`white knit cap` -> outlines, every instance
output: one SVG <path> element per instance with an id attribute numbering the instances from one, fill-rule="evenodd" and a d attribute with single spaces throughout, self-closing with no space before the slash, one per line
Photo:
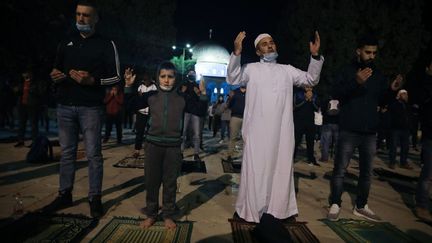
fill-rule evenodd
<path id="1" fill-rule="evenodd" d="M 269 34 L 265 33 L 261 33 L 263 34 L 258 35 L 255 40 L 254 43 L 255 48 L 256 48 L 259 42 L 264 38 L 268 37 L 272 38 Z"/>
<path id="2" fill-rule="evenodd" d="M 405 93 L 408 94 L 407 90 L 403 89 L 402 89 L 400 90 L 399 90 L 396 96 L 396 99 L 399 99 L 401 95 L 401 94 Z"/>

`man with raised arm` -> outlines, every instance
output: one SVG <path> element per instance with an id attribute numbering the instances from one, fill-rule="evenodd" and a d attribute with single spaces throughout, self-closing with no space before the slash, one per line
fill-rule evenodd
<path id="1" fill-rule="evenodd" d="M 243 42 L 247 32 L 242 31 L 237 36 L 234 42 L 234 51 L 231 55 L 229 64 L 227 81 L 231 84 L 247 86 L 246 102 L 245 106 L 242 129 L 242 134 L 244 141 L 243 159 L 239 192 L 235 208 L 237 215 L 248 222 L 259 222 L 263 213 L 270 214 L 279 219 L 285 219 L 298 213 L 295 195 L 293 171 L 294 135 L 293 112 L 293 86 L 313 86 L 318 83 L 324 59 L 319 53 L 320 43 L 319 33 L 315 32 L 314 42 L 310 42 L 311 59 L 307 72 L 298 69 L 290 65 L 277 64 L 276 59 L 278 55 L 276 45 L 271 36 L 265 33 L 258 35 L 254 42 L 256 53 L 260 58 L 260 62 L 251 63 L 241 66 L 240 62 Z"/>

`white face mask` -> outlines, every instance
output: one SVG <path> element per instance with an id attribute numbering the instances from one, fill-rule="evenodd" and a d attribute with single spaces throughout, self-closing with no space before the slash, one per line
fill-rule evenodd
<path id="1" fill-rule="evenodd" d="M 277 56 L 278 58 L 278 53 L 276 52 L 273 52 L 269 53 L 263 54 L 263 57 L 260 58 L 265 62 L 276 62 Z"/>
<path id="2" fill-rule="evenodd" d="M 168 91 L 172 90 L 174 86 L 166 86 L 160 85 L 160 89 L 164 91 Z"/>
<path id="3" fill-rule="evenodd" d="M 79 32 L 84 33 L 90 33 L 92 31 L 92 27 L 88 24 L 82 24 L 76 23 L 76 26 Z"/>

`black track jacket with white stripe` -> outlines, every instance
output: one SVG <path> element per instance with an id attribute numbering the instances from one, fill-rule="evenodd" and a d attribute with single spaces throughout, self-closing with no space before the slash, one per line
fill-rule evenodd
<path id="1" fill-rule="evenodd" d="M 78 33 L 61 42 L 58 47 L 54 67 L 68 76 L 67 78 L 57 83 L 57 102 L 62 105 L 81 106 L 98 106 L 103 105 L 103 101 L 105 94 L 105 87 L 120 82 L 120 65 L 117 50 L 114 42 L 103 38 L 96 33 L 88 38 L 84 38 Z M 83 85 L 79 84 L 69 76 L 69 71 L 73 69 L 80 71 L 86 71 L 97 80 L 95 85 Z"/>

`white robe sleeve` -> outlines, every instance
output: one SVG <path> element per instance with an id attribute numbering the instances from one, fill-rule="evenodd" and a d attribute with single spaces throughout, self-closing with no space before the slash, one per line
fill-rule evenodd
<path id="1" fill-rule="evenodd" d="M 249 78 L 247 74 L 246 67 L 241 68 L 241 55 L 237 56 L 232 53 L 230 57 L 230 58 L 227 70 L 227 82 L 232 85 L 242 85 L 246 84 L 249 80 Z"/>
<path id="2" fill-rule="evenodd" d="M 293 77 L 293 82 L 294 86 L 300 87 L 309 86 L 314 86 L 318 84 L 320 78 L 320 74 L 324 60 L 325 59 L 321 56 L 320 55 L 320 60 L 317 60 L 311 57 L 307 72 L 305 72 L 299 69 L 289 66 L 292 69 L 288 71 Z"/>

